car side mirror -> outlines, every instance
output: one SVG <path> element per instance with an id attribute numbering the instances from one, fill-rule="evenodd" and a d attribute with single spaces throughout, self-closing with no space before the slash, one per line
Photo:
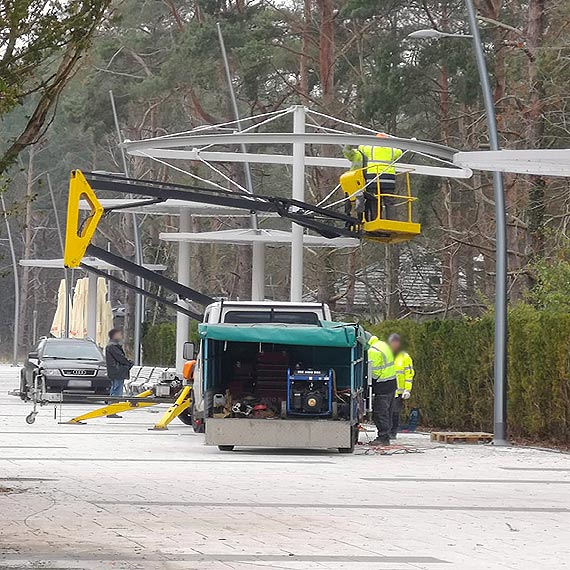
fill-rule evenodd
<path id="1" fill-rule="evenodd" d="M 190 342 L 185 342 L 183 346 L 183 358 L 186 360 L 190 360 L 194 359 L 195 349 L 194 343 Z"/>
<path id="2" fill-rule="evenodd" d="M 39 355 L 37 351 L 32 351 L 28 353 L 28 359 L 32 360 L 33 359 L 37 360 L 39 357 Z"/>

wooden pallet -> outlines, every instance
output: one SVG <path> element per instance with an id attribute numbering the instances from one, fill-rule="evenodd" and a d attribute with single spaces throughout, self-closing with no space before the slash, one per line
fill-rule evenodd
<path id="1" fill-rule="evenodd" d="M 487 443 L 493 440 L 494 434 L 482 432 L 431 432 L 431 441 L 451 444 L 452 443 L 466 443 L 470 444 Z"/>

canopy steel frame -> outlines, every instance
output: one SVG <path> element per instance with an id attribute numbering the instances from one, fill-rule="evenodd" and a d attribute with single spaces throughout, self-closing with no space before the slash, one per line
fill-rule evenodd
<path id="1" fill-rule="evenodd" d="M 374 135 L 341 134 L 329 133 L 254 133 L 238 132 L 226 134 L 197 134 L 171 137 L 167 139 L 161 139 L 157 138 L 138 141 L 126 141 L 120 144 L 129 152 L 136 150 L 145 150 L 155 148 L 176 148 L 186 146 L 192 148 L 207 145 L 260 144 L 264 145 L 287 144 L 336 145 L 350 145 L 354 146 L 365 145 L 379 146 L 379 139 Z M 430 154 L 443 160 L 453 161 L 453 157 L 458 151 L 453 148 L 436 143 L 395 137 L 386 137 L 381 140 L 382 146 Z"/>
<path id="2" fill-rule="evenodd" d="M 224 178 L 228 178 L 208 162 L 243 162 L 244 166 L 257 161 L 268 164 L 290 164 L 292 168 L 292 198 L 304 202 L 305 171 L 307 165 L 329 157 L 307 157 L 306 145 L 379 145 L 377 133 L 371 129 L 313 111 L 301 105 L 294 105 L 281 112 L 267 115 L 266 119 L 259 121 L 260 116 L 241 119 L 237 114 L 235 120 L 223 124 L 203 126 L 183 133 L 176 133 L 139 141 L 126 141 L 121 145 L 130 154 L 149 158 L 194 178 L 199 178 L 196 174 L 170 163 L 165 160 L 191 160 L 203 162 Z M 382 138 L 381 145 L 399 148 L 410 151 L 430 160 L 442 163 L 449 167 L 406 164 L 395 164 L 396 171 L 432 176 L 456 178 L 469 178 L 472 174 L 471 170 L 453 165 L 453 157 L 457 150 L 439 144 L 395 137 Z M 312 229 L 326 237 L 331 237 L 350 234 L 337 232 L 333 234 L 323 226 L 313 222 L 303 223 L 288 215 L 292 221 L 291 274 L 291 300 L 301 301 L 303 289 L 303 257 L 302 226 Z M 293 151 L 291 155 L 244 153 L 247 145 L 273 145 L 290 144 Z M 292 133 L 261 133 L 257 130 L 266 123 L 288 115 L 292 120 Z M 353 134 L 349 132 L 307 132 L 307 127 L 314 129 L 307 118 L 316 124 L 315 116 L 335 125 L 341 125 L 354 131 L 367 134 Z M 348 160 L 329 158 L 333 161 L 322 165 L 328 167 L 349 168 Z M 385 242 L 392 242 L 393 232 L 382 233 L 374 232 L 374 239 Z M 242 152 L 207 152 L 211 148 L 219 145 L 235 151 L 238 147 Z M 261 276 L 256 273 L 251 281 L 259 281 Z M 242 128 L 242 121 L 249 123 L 246 128 Z M 352 225 L 348 221 L 345 226 Z"/>
<path id="3" fill-rule="evenodd" d="M 333 133 L 249 133 L 245 132 L 216 134 L 205 134 L 201 132 L 196 134 L 148 139 L 137 141 L 126 141 L 122 144 L 129 154 L 154 158 L 153 153 L 170 149 L 170 154 L 162 154 L 164 158 L 187 158 L 208 160 L 199 148 L 203 146 L 255 144 L 260 145 L 295 144 L 334 145 L 341 146 L 378 145 L 378 138 L 373 135 L 364 135 Z M 451 177 L 468 178 L 472 175 L 471 170 L 454 164 L 453 157 L 458 152 L 456 149 L 435 143 L 395 137 L 382 138 L 382 146 L 397 148 L 415 152 L 448 162 L 450 166 L 446 168 L 407 164 L 403 169 L 410 171 L 422 168 L 422 174 L 441 176 L 441 170 L 449 171 L 444 175 Z M 271 163 L 269 158 L 273 155 L 249 153 L 245 154 L 233 153 L 229 158 L 236 162 L 241 158 L 242 161 Z M 288 155 L 273 154 L 274 163 L 289 163 Z M 189 156 L 182 154 L 181 147 L 189 147 L 194 154 Z M 217 158 L 214 152 L 210 152 L 208 159 Z M 437 168 L 437 174 L 430 172 L 432 168 Z M 220 161 L 224 158 L 220 153 Z M 335 166 L 343 166 L 334 162 Z"/>
<path id="4" fill-rule="evenodd" d="M 184 160 L 210 162 L 217 162 L 238 163 L 246 160 L 250 163 L 282 165 L 292 166 L 294 156 L 287 154 L 244 153 L 217 151 L 204 151 L 197 149 L 153 149 L 143 150 L 128 151 L 133 156 L 167 160 Z M 398 162 L 393 165 L 397 172 L 408 172 L 420 175 L 466 179 L 472 177 L 472 171 L 461 164 L 455 162 L 455 167 L 442 167 Z M 309 156 L 305 156 L 305 166 L 331 168 L 346 169 L 350 168 L 350 162 L 344 158 Z"/>

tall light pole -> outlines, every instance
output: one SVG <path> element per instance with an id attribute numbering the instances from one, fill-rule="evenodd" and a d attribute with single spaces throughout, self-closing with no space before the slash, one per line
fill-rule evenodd
<path id="1" fill-rule="evenodd" d="M 134 350 L 133 358 L 135 365 L 141 364 L 141 329 L 144 318 L 144 299 L 142 295 L 135 293 L 134 338 L 133 340 Z M 135 261 L 138 265 L 142 265 L 144 261 L 140 231 L 136 213 L 131 213 L 131 217 L 133 226 L 133 238 L 135 250 Z M 119 144 L 123 139 L 118 117 L 113 91 L 111 89 L 109 93 L 113 117 Z M 124 177 L 129 177 L 129 169 L 125 149 L 121 146 L 120 148 L 123 166 Z M 135 282 L 136 286 L 140 288 L 144 288 L 144 282 L 140 277 L 136 277 Z M 128 198 L 133 198 L 129 194 Z"/>
<path id="2" fill-rule="evenodd" d="M 506 214 L 503 180 L 501 172 L 493 172 L 493 183 L 496 224 L 496 269 L 495 292 L 494 385 L 494 444 L 499 445 L 507 445 L 507 247 Z M 421 30 L 412 33 L 407 37 L 432 39 L 445 38 L 472 38 L 475 56 L 482 90 L 487 122 L 490 149 L 494 151 L 500 150 L 494 101 L 481 39 L 473 0 L 465 0 L 471 34 L 450 34 L 433 29 Z"/>
<path id="3" fill-rule="evenodd" d="M 251 297 L 253 301 L 261 301 L 265 299 L 265 243 L 252 243 L 252 259 L 251 272 L 252 274 Z M 236 126 L 238 131 L 242 130 L 238 105 L 232 81 L 232 77 L 228 58 L 220 23 L 216 23 L 217 29 L 218 37 L 223 59 L 231 102 Z M 250 194 L 253 194 L 253 185 L 250 166 L 248 162 L 244 160 L 244 171 L 246 188 Z M 253 228 L 259 234 L 258 217 L 256 213 L 252 213 L 250 217 L 252 230 Z M 247 152 L 246 145 L 242 144 L 240 146 L 242 154 Z"/>

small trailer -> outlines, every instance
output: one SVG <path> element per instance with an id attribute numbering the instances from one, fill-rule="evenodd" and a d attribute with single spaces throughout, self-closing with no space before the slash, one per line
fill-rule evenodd
<path id="1" fill-rule="evenodd" d="M 261 324 L 202 324 L 199 328 L 201 340 L 198 363 L 204 399 L 203 417 L 205 422 L 206 444 L 218 446 L 221 451 L 231 451 L 237 446 L 280 448 L 335 448 L 344 453 L 352 453 L 358 438 L 358 427 L 364 413 L 364 399 L 368 366 L 364 332 L 359 325 L 321 321 L 315 325 Z"/>

